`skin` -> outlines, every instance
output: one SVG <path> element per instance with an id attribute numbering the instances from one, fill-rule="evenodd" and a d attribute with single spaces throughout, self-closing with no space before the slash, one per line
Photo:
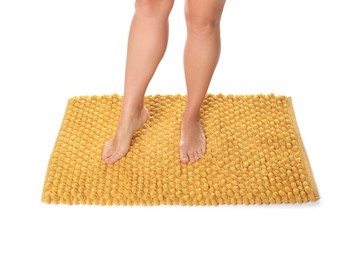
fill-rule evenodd
<path id="1" fill-rule="evenodd" d="M 135 132 L 139 130 L 149 118 L 148 110 L 144 104 L 144 96 L 148 85 L 166 51 L 168 41 L 169 27 L 168 19 L 175 0 L 135 0 L 135 13 L 132 19 L 128 41 L 125 75 L 125 84 L 121 114 L 116 131 L 110 141 L 105 144 L 102 154 L 102 160 L 108 164 L 112 164 L 127 154 L 130 148 L 131 140 Z M 184 69 L 187 88 L 187 101 L 182 117 L 179 149 L 180 151 L 180 163 L 193 163 L 201 158 L 206 151 L 206 138 L 200 122 L 200 109 L 219 59 L 221 47 L 220 30 L 220 22 L 222 13 L 226 0 L 185 0 L 185 18 L 187 26 L 187 37 L 184 50 Z"/>

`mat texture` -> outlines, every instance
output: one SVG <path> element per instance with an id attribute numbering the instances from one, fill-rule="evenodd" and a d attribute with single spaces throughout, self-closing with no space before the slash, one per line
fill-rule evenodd
<path id="1" fill-rule="evenodd" d="M 123 96 L 117 94 L 97 96 L 78 96 L 69 98 L 62 123 L 49 160 L 41 199 L 44 203 L 112 205 L 203 205 L 241 204 L 300 203 L 319 200 L 319 196 L 310 165 L 297 125 L 291 97 L 259 94 L 253 95 L 211 94 L 207 93 L 201 109 L 201 121 L 207 141 L 207 150 L 201 159 L 192 164 L 184 164 L 180 162 L 179 146 L 182 115 L 186 102 L 186 95 L 145 95 L 145 104 L 149 111 L 150 117 L 143 127 L 134 134 L 129 153 L 114 164 L 106 164 L 102 161 L 101 156 L 104 144 L 113 136 L 120 114 Z"/>

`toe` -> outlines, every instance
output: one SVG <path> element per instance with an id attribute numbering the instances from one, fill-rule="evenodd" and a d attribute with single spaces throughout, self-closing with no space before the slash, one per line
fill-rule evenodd
<path id="1" fill-rule="evenodd" d="M 106 163 L 111 164 L 115 163 L 117 160 L 117 153 L 114 154 L 110 156 L 104 160 Z"/>
<path id="2" fill-rule="evenodd" d="M 110 142 L 106 142 L 108 143 L 104 144 L 102 155 L 102 159 L 104 160 L 111 155 L 110 146 Z"/>
<path id="3" fill-rule="evenodd" d="M 201 158 L 200 157 L 197 151 L 194 152 L 194 157 L 195 161 L 197 161 Z"/>
<path id="4" fill-rule="evenodd" d="M 104 162 L 109 164 L 112 163 L 112 159 L 111 161 L 112 156 L 113 155 L 109 156 L 103 159 Z"/>
<path id="5" fill-rule="evenodd" d="M 182 163 L 188 163 L 189 161 L 188 155 L 183 155 L 183 157 L 182 155 L 180 159 Z"/>
<path id="6" fill-rule="evenodd" d="M 108 163 L 111 163 L 112 164 L 119 160 L 127 154 L 129 150 L 129 147 L 128 147 L 126 148 L 125 148 L 114 153 L 109 157 L 106 159 L 104 160 Z"/>
<path id="7" fill-rule="evenodd" d="M 182 146 L 180 146 L 180 161 L 183 163 L 187 163 L 189 160 L 188 153 L 187 155 L 187 150 Z"/>
<path id="8" fill-rule="evenodd" d="M 206 146 L 205 145 L 201 147 L 200 153 L 201 155 L 205 154 L 206 150 Z"/>
<path id="9" fill-rule="evenodd" d="M 197 151 L 198 160 L 199 159 L 203 158 L 202 157 L 202 153 L 200 149 L 199 151 Z"/>
<path id="10" fill-rule="evenodd" d="M 190 161 L 192 163 L 196 162 L 195 161 L 194 154 L 193 151 L 191 154 L 191 152 L 187 155 L 189 155 Z"/>

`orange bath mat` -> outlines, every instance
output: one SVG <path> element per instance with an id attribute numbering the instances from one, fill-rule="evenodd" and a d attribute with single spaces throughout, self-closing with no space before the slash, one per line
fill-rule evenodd
<path id="1" fill-rule="evenodd" d="M 228 95 L 207 93 L 201 109 L 201 121 L 207 141 L 207 150 L 201 159 L 192 164 L 184 164 L 180 162 L 179 143 L 182 113 L 186 103 L 186 95 L 145 95 L 145 104 L 150 114 L 149 120 L 133 137 L 130 150 L 127 155 L 112 165 L 105 164 L 101 158 L 103 146 L 112 136 L 116 128 L 122 105 L 122 96 L 116 94 L 99 96 L 79 96 L 68 99 L 66 110 L 48 165 L 41 198 L 44 203 L 111 205 L 217 205 L 288 203 L 300 203 L 319 200 L 319 196 L 308 158 L 300 135 L 295 116 L 291 97 L 259 94 L 255 95 Z"/>

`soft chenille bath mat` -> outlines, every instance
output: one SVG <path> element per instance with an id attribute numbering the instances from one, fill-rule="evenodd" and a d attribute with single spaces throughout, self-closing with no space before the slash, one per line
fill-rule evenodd
<path id="1" fill-rule="evenodd" d="M 206 152 L 200 160 L 186 164 L 180 162 L 179 146 L 182 115 L 186 102 L 186 95 L 145 95 L 145 105 L 149 111 L 150 117 L 143 127 L 134 134 L 129 153 L 114 164 L 107 164 L 102 161 L 101 156 L 104 145 L 114 134 L 120 114 L 123 96 L 117 94 L 98 96 L 81 96 L 69 98 L 61 126 L 49 160 L 41 199 L 44 203 L 112 205 L 184 205 L 263 204 L 300 203 L 319 200 L 319 196 L 308 158 L 302 141 L 295 116 L 291 97 L 259 94 L 255 95 L 228 95 L 207 93 L 201 109 L 201 121 L 207 141 Z"/>

